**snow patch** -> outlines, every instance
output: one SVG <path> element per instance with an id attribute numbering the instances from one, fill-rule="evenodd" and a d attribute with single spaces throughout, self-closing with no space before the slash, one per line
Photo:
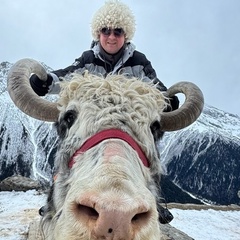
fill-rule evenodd
<path id="1" fill-rule="evenodd" d="M 174 219 L 171 223 L 171 225 L 184 232 L 196 240 L 235 240 L 240 239 L 240 229 L 239 227 L 240 211 L 218 211 L 210 209 L 208 210 L 182 210 L 174 208 L 170 210 L 174 216 Z M 33 220 L 40 218 L 38 215 L 38 209 L 45 204 L 46 195 L 39 194 L 36 190 L 33 190 L 25 192 L 0 192 L 0 240 L 25 240 L 27 235 L 29 223 Z"/>

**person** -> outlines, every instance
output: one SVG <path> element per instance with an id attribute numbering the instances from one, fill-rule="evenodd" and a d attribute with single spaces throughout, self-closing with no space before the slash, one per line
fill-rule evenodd
<path id="1" fill-rule="evenodd" d="M 108 74 L 124 74 L 130 77 L 136 77 L 147 82 L 152 81 L 160 91 L 166 91 L 167 89 L 165 85 L 157 78 L 156 72 L 149 61 L 144 54 L 136 50 L 135 46 L 131 41 L 135 32 L 135 19 L 133 14 L 127 5 L 117 0 L 109 0 L 96 12 L 92 19 L 91 28 L 93 39 L 90 50 L 83 52 L 81 56 L 75 60 L 73 64 L 63 69 L 56 70 L 48 74 L 48 77 L 46 82 L 41 81 L 36 74 L 32 74 L 30 78 L 30 83 L 32 88 L 39 96 L 43 96 L 47 94 L 54 94 L 59 93 L 60 89 L 59 84 L 61 77 L 64 77 L 74 72 L 84 73 L 86 70 L 90 73 L 100 75 L 104 77 Z M 167 111 L 176 110 L 179 106 L 179 101 L 177 96 L 173 96 L 170 100 L 171 107 L 166 110 Z"/>
<path id="2" fill-rule="evenodd" d="M 54 94 L 59 93 L 60 89 L 59 84 L 61 77 L 65 77 L 72 73 L 76 72 L 84 74 L 85 71 L 105 77 L 108 74 L 123 74 L 132 77 L 136 77 L 147 82 L 153 82 L 156 88 L 162 91 L 166 91 L 167 89 L 165 85 L 157 78 L 156 72 L 149 61 L 144 54 L 136 50 L 135 46 L 131 41 L 135 32 L 135 19 L 133 14 L 127 5 L 117 0 L 108 0 L 95 14 L 92 19 L 91 28 L 93 39 L 90 49 L 82 53 L 80 57 L 76 59 L 74 63 L 66 68 L 53 71 L 49 73 L 46 82 L 41 81 L 36 74 L 32 74 L 30 78 L 30 83 L 35 93 L 41 96 L 48 94 Z M 159 217 L 159 221 L 164 224 L 170 222 L 173 218 L 172 214 L 167 209 L 158 204 Z M 171 107 L 164 111 L 169 111 L 177 109 L 179 105 L 179 101 L 177 96 L 173 96 L 170 100 Z M 40 215 L 44 215 L 46 205 L 39 210 Z"/>

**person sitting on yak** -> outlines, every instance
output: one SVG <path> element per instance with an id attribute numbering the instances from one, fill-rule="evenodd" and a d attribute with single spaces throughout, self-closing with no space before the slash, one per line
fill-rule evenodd
<path id="1" fill-rule="evenodd" d="M 95 14 L 92 20 L 91 27 L 93 39 L 91 49 L 84 52 L 81 57 L 77 58 L 73 64 L 65 68 L 48 73 L 48 77 L 46 82 L 40 80 L 36 74 L 32 74 L 30 78 L 30 83 L 35 93 L 41 96 L 48 94 L 57 94 L 60 90 L 59 81 L 61 81 L 61 77 L 64 77 L 74 72 L 83 73 L 87 70 L 89 73 L 99 75 L 104 77 L 108 74 L 123 74 L 132 77 L 136 77 L 147 82 L 153 82 L 156 88 L 162 91 L 166 91 L 167 89 L 161 81 L 157 77 L 156 73 L 151 64 L 144 54 L 136 50 L 134 44 L 130 42 L 134 36 L 135 30 L 135 18 L 128 6 L 116 0 L 109 0 Z M 167 209 L 159 206 L 159 218 L 161 223 L 167 223 L 171 221 L 173 217 Z M 169 111 L 177 109 L 179 106 L 179 101 L 176 95 L 170 99 L 170 106 L 164 111 Z"/>
<path id="2" fill-rule="evenodd" d="M 48 74 L 47 82 L 44 82 L 38 78 L 36 74 L 33 74 L 30 78 L 30 83 L 33 89 L 39 96 L 43 96 L 47 94 L 58 94 L 60 89 L 59 84 L 60 77 L 64 77 L 69 74 L 76 72 L 84 73 L 86 70 L 90 73 L 98 75 L 105 76 L 108 74 L 125 74 L 131 77 L 136 77 L 148 82 L 152 81 L 160 91 L 166 91 L 167 89 L 161 81 L 157 77 L 156 73 L 151 64 L 144 54 L 136 50 L 134 44 L 130 42 L 134 36 L 135 30 L 135 18 L 128 6 L 118 1 L 109 1 L 97 11 L 93 17 L 91 25 L 92 35 L 94 39 L 90 50 L 83 52 L 82 56 L 76 59 L 74 63 L 66 68 L 57 70 Z M 171 110 L 178 109 L 179 103 L 177 96 L 173 96 L 170 100 Z"/>

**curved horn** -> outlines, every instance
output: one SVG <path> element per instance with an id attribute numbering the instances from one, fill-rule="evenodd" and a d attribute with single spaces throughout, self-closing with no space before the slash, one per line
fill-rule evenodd
<path id="1" fill-rule="evenodd" d="M 43 66 L 38 62 L 32 59 L 22 59 L 15 63 L 11 68 L 9 72 L 7 80 L 8 80 L 7 85 L 8 91 L 11 98 L 17 107 L 25 113 L 30 116 L 34 118 L 39 120 L 53 122 L 57 120 L 59 113 L 57 108 L 57 104 L 46 100 L 40 97 L 33 91 L 29 82 L 29 78 L 31 73 L 37 74 L 40 79 L 47 79 L 47 73 Z"/>
<path id="2" fill-rule="evenodd" d="M 162 116 L 161 117 L 161 129 L 164 131 L 173 131 L 182 129 L 188 126 L 198 119 L 203 109 L 204 103 L 204 98 L 202 93 L 200 89 L 194 84 L 190 82 L 179 82 L 174 85 L 168 89 L 166 93 L 167 97 L 170 97 L 178 93 L 183 93 L 185 96 L 185 101 L 183 105 L 178 109 L 171 112 L 163 112 Z"/>

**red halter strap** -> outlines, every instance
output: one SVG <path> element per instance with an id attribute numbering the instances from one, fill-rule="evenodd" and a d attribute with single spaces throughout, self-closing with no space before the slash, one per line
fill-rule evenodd
<path id="1" fill-rule="evenodd" d="M 139 157 L 144 165 L 144 166 L 149 167 L 149 162 L 140 146 L 139 145 L 130 135 L 123 131 L 118 129 L 107 129 L 109 130 L 104 130 L 99 132 L 86 140 L 74 154 L 71 158 L 68 165 L 70 169 L 71 168 L 75 162 L 74 157 L 85 152 L 96 145 L 105 140 L 113 138 L 118 139 L 120 139 L 126 142 L 138 153 Z"/>

